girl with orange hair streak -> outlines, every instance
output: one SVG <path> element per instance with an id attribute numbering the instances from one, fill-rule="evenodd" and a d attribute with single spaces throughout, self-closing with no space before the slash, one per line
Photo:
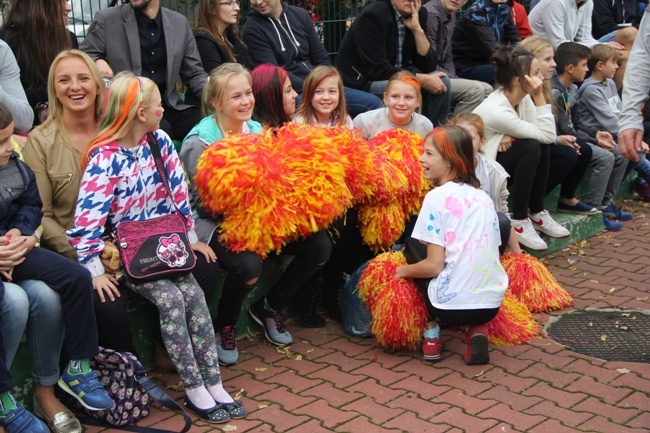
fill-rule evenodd
<path id="1" fill-rule="evenodd" d="M 467 347 L 464 359 L 468 365 L 489 363 L 487 322 L 494 318 L 498 312 L 508 285 L 508 278 L 499 260 L 500 235 L 497 215 L 491 198 L 482 190 L 475 174 L 472 138 L 467 130 L 457 125 L 435 128 L 425 139 L 424 152 L 420 159 L 425 178 L 434 182 L 437 186 L 426 195 L 411 238 L 407 241 L 405 254 L 410 264 L 398 267 L 395 277 L 421 279 L 418 283 L 431 317 L 423 333 L 422 348 L 424 360 L 439 360 L 444 344 L 436 319 L 453 326 L 465 326 Z"/>
<path id="2" fill-rule="evenodd" d="M 420 84 L 411 72 L 403 70 L 393 75 L 388 81 L 383 99 L 385 107 L 360 114 L 354 118 L 354 126 L 362 129 L 365 138 L 369 139 L 380 132 L 395 128 L 404 129 L 424 137 L 433 129 L 433 125 L 429 119 L 419 113 L 422 105 L 422 96 Z"/>
<path id="3" fill-rule="evenodd" d="M 211 262 L 216 262 L 216 256 L 209 246 L 198 240 L 190 206 L 188 188 L 183 168 L 169 136 L 159 128 L 164 111 L 160 92 L 152 80 L 136 76 L 129 72 L 121 72 L 115 78 L 110 88 L 106 113 L 97 137 L 91 142 L 82 160 L 84 170 L 79 193 L 73 228 L 67 231 L 71 245 L 76 249 L 79 261 L 91 272 L 94 290 L 114 290 L 117 283 L 114 277 L 106 273 L 99 257 L 105 248 L 106 227 L 117 229 L 122 223 L 130 221 L 145 221 L 162 216 L 177 213 L 184 217 L 190 245 L 186 246 L 183 242 L 176 244 L 176 258 L 184 261 L 191 253 L 190 248 Z M 223 387 L 218 361 L 214 330 L 203 292 L 191 273 L 142 283 L 127 279 L 127 287 L 154 303 L 158 310 L 162 339 L 185 387 L 185 406 L 205 421 L 212 423 L 223 423 L 232 418 L 243 418 L 248 413 L 242 404 L 233 400 Z M 171 198 L 157 170 L 151 146 L 158 147 L 171 193 Z"/>

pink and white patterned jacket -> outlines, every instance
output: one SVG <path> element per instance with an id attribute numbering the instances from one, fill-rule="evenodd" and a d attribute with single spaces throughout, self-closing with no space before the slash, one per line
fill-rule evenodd
<path id="1" fill-rule="evenodd" d="M 137 221 L 150 219 L 176 212 L 175 203 L 179 210 L 186 218 L 189 241 L 192 244 L 198 241 L 194 228 L 194 222 L 189 202 L 188 188 L 183 168 L 171 140 L 165 132 L 158 130 L 154 134 L 160 149 L 174 202 L 169 197 L 156 169 L 155 162 L 145 136 L 135 148 L 128 149 L 121 146 L 116 142 L 112 142 L 93 151 L 83 176 L 78 197 L 73 228 L 66 232 L 72 246 L 76 249 L 79 260 L 91 273 L 95 277 L 103 274 L 104 270 L 99 257 L 104 248 L 104 239 L 112 235 L 111 231 L 117 227 L 121 221 Z"/>

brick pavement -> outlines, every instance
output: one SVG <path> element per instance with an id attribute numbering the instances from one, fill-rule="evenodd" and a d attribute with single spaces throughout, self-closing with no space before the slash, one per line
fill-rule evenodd
<path id="1" fill-rule="evenodd" d="M 290 325 L 296 343 L 285 354 L 268 344 L 260 333 L 240 341 L 241 361 L 237 366 L 222 369 L 226 387 L 233 395 L 239 393 L 250 413 L 246 419 L 216 426 L 196 420 L 190 432 L 278 432 L 301 433 L 340 432 L 443 432 L 447 433 L 546 432 L 558 433 L 571 432 L 635 433 L 650 432 L 650 364 L 603 361 L 578 354 L 542 336 L 528 345 L 509 347 L 491 347 L 491 365 L 467 367 L 462 360 L 465 344 L 461 334 L 445 330 L 446 347 L 443 360 L 435 364 L 424 362 L 418 351 L 385 353 L 373 341 L 349 337 L 338 322 L 328 321 L 327 327 L 316 330 Z M 611 307 L 650 309 L 650 285 L 648 281 L 650 258 L 650 206 L 631 199 L 625 204 L 637 217 L 618 233 L 604 233 L 544 259 L 556 277 L 575 298 L 576 308 Z M 172 429 L 181 426 L 181 417 L 171 412 L 157 408 L 141 425 Z M 178 383 L 176 374 L 154 371 L 150 375 L 164 386 Z M 538 314 L 535 319 L 545 323 L 550 315 Z M 168 390 L 179 401 L 182 393 Z M 88 427 L 87 432 L 111 431 Z"/>

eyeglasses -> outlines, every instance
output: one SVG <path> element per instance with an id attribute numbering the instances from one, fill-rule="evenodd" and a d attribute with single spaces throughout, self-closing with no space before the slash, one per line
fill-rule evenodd
<path id="1" fill-rule="evenodd" d="M 236 4 L 236 6 L 240 6 L 239 1 L 235 0 L 231 0 L 226 2 L 221 2 L 218 4 L 225 6 L 229 6 L 234 7 Z"/>

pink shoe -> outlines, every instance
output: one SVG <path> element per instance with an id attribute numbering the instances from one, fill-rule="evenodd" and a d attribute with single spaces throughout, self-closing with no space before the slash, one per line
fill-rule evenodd
<path id="1" fill-rule="evenodd" d="M 466 364 L 469 365 L 485 364 L 489 363 L 488 331 L 487 324 L 470 326 L 465 335 L 467 344 L 467 349 L 464 358 Z"/>
<path id="2" fill-rule="evenodd" d="M 441 359 L 441 352 L 444 346 L 444 341 L 440 338 L 423 338 L 422 342 L 422 346 L 423 358 L 426 360 L 437 360 Z"/>

